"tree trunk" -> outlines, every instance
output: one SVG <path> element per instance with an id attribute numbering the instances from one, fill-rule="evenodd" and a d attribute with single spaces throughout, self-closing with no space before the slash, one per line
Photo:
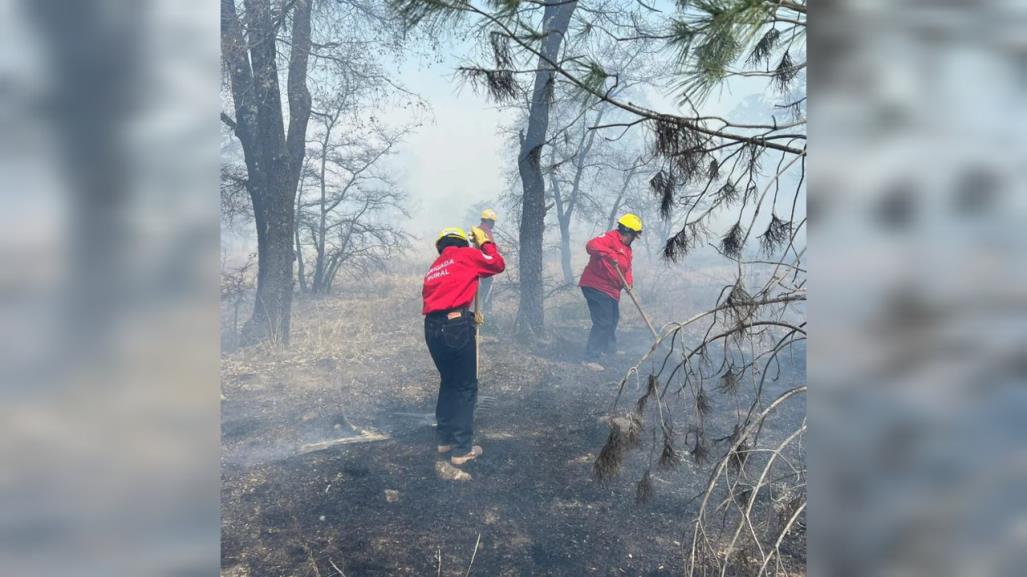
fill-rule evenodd
<path id="1" fill-rule="evenodd" d="M 340 237 L 340 244 L 339 248 L 335 254 L 332 264 L 326 271 L 324 279 L 324 292 L 327 293 L 331 290 L 340 267 L 348 258 L 353 231 L 357 222 L 367 209 L 370 202 L 365 202 L 364 208 L 354 215 L 348 226 L 346 233 Z"/>
<path id="2" fill-rule="evenodd" d="M 316 244 L 317 256 L 316 255 L 314 274 L 312 282 L 312 293 L 320 293 L 324 282 L 325 275 L 326 259 L 324 239 L 323 228 L 322 233 Z"/>
<path id="3" fill-rule="evenodd" d="M 565 219 L 561 218 L 559 223 L 561 235 L 560 249 L 561 253 L 561 264 L 565 285 L 574 285 L 574 272 L 572 268 L 571 257 L 570 226 L 570 221 L 569 217 Z"/>
<path id="4" fill-rule="evenodd" d="M 295 276 L 293 269 L 294 253 L 295 199 L 305 147 L 305 134 L 310 112 L 310 97 L 306 84 L 310 38 L 311 0 L 295 0 L 288 75 L 289 124 L 287 136 L 285 130 L 276 59 L 276 31 L 269 0 L 245 0 L 246 16 L 245 35 L 233 0 L 221 0 L 222 54 L 230 74 L 232 93 L 236 111 L 235 132 L 242 145 L 248 174 L 247 185 L 253 206 L 258 242 L 258 267 L 256 299 L 252 316 L 243 327 L 241 340 L 244 345 L 266 340 L 288 345 L 292 296 Z"/>
<path id="5" fill-rule="evenodd" d="M 567 208 L 560 188 L 555 167 L 548 173 L 560 230 L 560 243 L 561 265 L 565 284 L 573 284 L 573 271 L 571 267 L 570 240 L 569 236 L 570 212 Z M 550 165 L 556 167 L 555 147 L 550 147 Z"/>
<path id="6" fill-rule="evenodd" d="M 612 206 L 608 215 L 608 222 L 606 230 L 611 230 L 616 226 L 617 214 L 620 209 L 623 199 L 631 182 L 637 171 L 637 167 L 632 167 L 626 174 L 624 180 L 617 196 Z"/>
<path id="7" fill-rule="evenodd" d="M 341 256 L 334 258 L 327 270 L 325 285 L 324 290 L 326 294 L 331 291 L 334 284 L 334 281 L 337 276 L 340 266 L 345 262 L 345 258 Z"/>
<path id="8" fill-rule="evenodd" d="M 553 67 L 546 60 L 557 63 L 563 38 L 568 28 L 570 19 L 576 7 L 576 2 L 553 0 L 545 6 L 543 21 L 544 39 L 537 71 L 535 77 L 526 133 L 521 138 L 518 166 L 523 188 L 522 210 L 519 234 L 519 262 L 520 294 L 517 333 L 522 340 L 540 336 L 544 330 L 543 285 L 543 244 L 545 208 L 545 188 L 540 161 L 549 121 L 549 114 L 555 79 Z"/>
<path id="9" fill-rule="evenodd" d="M 587 158 L 594 144 L 597 131 L 588 129 L 589 123 L 582 121 L 582 136 L 578 146 L 578 151 L 575 158 L 575 172 L 569 197 L 563 208 L 558 211 L 561 236 L 561 264 L 564 276 L 565 284 L 574 285 L 574 275 L 571 265 L 571 250 L 570 227 L 581 189 L 581 182 Z M 601 107 L 591 125 L 599 125 L 605 109 Z"/>
<path id="10" fill-rule="evenodd" d="M 557 221 L 560 225 L 560 265 L 564 273 L 564 284 L 572 284 L 574 280 L 574 272 L 571 268 L 570 216 L 565 203 L 563 193 L 560 189 L 560 181 L 557 177 L 557 147 L 549 147 L 549 165 L 555 168 L 549 170 L 549 188 L 553 189 L 553 202 L 557 208 Z"/>
<path id="11" fill-rule="evenodd" d="M 238 325 L 239 317 L 239 310 L 242 299 L 241 297 L 237 297 L 234 301 L 233 306 L 233 320 L 232 345 L 232 351 L 239 347 L 239 329 Z"/>
<path id="12" fill-rule="evenodd" d="M 281 181 L 273 190 L 279 193 L 279 198 L 272 198 L 261 207 L 263 231 L 258 231 L 258 280 L 255 305 L 252 317 L 243 327 L 242 342 L 248 345 L 263 340 L 267 340 L 284 345 L 288 344 L 289 337 L 291 305 L 294 275 L 293 264 L 294 258 L 292 232 L 293 217 L 291 198 L 287 208 L 283 207 Z"/>
<path id="13" fill-rule="evenodd" d="M 300 287 L 300 292 L 304 293 L 308 292 L 308 288 L 305 276 L 305 265 L 302 251 L 302 247 L 300 235 L 300 210 L 299 206 L 301 202 L 302 198 L 298 193 L 296 203 L 297 203 L 294 226 L 295 245 L 295 249 L 297 268 L 297 276 Z"/>
<path id="14" fill-rule="evenodd" d="M 326 266 L 326 259 L 327 213 L 328 213 L 327 198 L 326 170 L 328 150 L 331 140 L 331 135 L 337 116 L 329 117 L 325 124 L 325 133 L 321 142 L 319 178 L 319 189 L 320 193 L 318 229 L 317 256 L 313 291 L 318 294 L 327 293 Z"/>

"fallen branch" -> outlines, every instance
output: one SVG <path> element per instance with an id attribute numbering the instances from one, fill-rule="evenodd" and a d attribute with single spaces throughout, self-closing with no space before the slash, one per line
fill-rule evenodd
<path id="1" fill-rule="evenodd" d="M 390 436 L 372 431 L 362 430 L 358 436 L 345 437 L 341 438 L 302 445 L 299 449 L 299 454 L 305 454 L 311 452 L 322 450 L 338 445 L 372 442 L 387 440 Z"/>

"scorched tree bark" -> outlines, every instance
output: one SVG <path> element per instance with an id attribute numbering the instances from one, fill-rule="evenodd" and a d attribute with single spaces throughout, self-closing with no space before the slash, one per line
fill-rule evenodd
<path id="1" fill-rule="evenodd" d="M 561 46 L 577 3 L 563 0 L 550 0 L 546 5 L 543 17 L 543 40 L 530 103 L 527 128 L 521 137 L 518 164 L 523 189 L 522 212 L 519 233 L 519 263 L 520 293 L 518 335 L 524 338 L 541 335 L 544 329 L 543 288 L 543 256 L 542 252 L 545 214 L 546 210 L 544 181 L 540 162 L 549 122 L 549 115 L 555 80 L 551 62 L 557 62 Z"/>
<path id="2" fill-rule="evenodd" d="M 292 13 L 287 85 L 290 122 L 286 134 L 276 61 L 278 29 L 287 19 L 280 3 L 273 10 L 270 0 L 244 0 L 245 18 L 241 20 L 234 0 L 221 0 L 222 56 L 228 70 L 236 115 L 234 120 L 222 117 L 232 127 L 242 146 L 248 175 L 247 188 L 252 202 L 258 242 L 258 269 L 256 298 L 252 316 L 243 328 L 241 339 L 243 345 L 265 340 L 288 344 L 293 283 L 295 197 L 305 149 L 305 132 L 310 113 L 310 97 L 306 80 L 311 41 L 311 0 L 295 0 L 285 5 Z"/>

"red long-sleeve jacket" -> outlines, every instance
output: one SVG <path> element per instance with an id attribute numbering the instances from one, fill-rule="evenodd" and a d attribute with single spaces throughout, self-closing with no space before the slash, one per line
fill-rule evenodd
<path id="1" fill-rule="evenodd" d="M 471 304 L 478 288 L 479 278 L 492 276 L 505 271 L 505 262 L 494 242 L 488 242 L 480 249 L 473 247 L 446 247 L 426 273 L 422 290 L 423 302 L 422 314 L 467 307 Z"/>
<path id="2" fill-rule="evenodd" d="M 620 233 L 615 229 L 593 239 L 586 244 L 586 251 L 590 255 L 590 259 L 580 278 L 579 287 L 590 287 L 600 291 L 619 301 L 622 284 L 613 265 L 609 262 L 611 258 L 616 261 L 628 284 L 633 286 L 632 263 L 632 249 L 621 240 Z"/>

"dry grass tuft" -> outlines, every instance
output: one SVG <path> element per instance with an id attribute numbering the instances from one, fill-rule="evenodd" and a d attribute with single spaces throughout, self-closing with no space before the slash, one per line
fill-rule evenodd
<path id="1" fill-rule="evenodd" d="M 636 502 L 640 504 L 645 504 L 652 498 L 654 491 L 650 470 L 647 468 L 642 477 L 638 482 L 636 486 Z"/>

